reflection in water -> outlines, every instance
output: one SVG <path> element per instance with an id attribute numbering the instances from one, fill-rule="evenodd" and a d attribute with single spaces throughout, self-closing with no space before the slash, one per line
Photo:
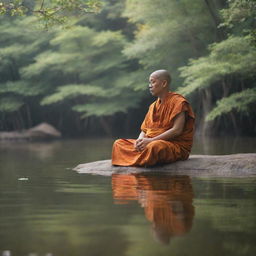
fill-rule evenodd
<path id="1" fill-rule="evenodd" d="M 135 200 L 137 200 L 144 209 L 146 218 L 152 223 L 152 230 L 154 235 L 157 240 L 164 244 L 168 244 L 172 237 L 183 235 L 191 230 L 194 213 L 194 208 L 192 204 L 193 198 L 193 192 L 190 176 L 176 176 L 160 175 L 162 176 L 139 174 L 112 174 L 112 183 L 113 197 L 116 204 L 126 204 Z"/>
<path id="2" fill-rule="evenodd" d="M 32 155 L 42 160 L 50 158 L 63 147 L 63 142 L 61 141 L 56 141 L 36 142 L 25 141 L 9 142 L 1 142 L 0 140 L 0 150 L 6 152 L 17 152 L 17 154 L 22 154 L 27 153 Z"/>

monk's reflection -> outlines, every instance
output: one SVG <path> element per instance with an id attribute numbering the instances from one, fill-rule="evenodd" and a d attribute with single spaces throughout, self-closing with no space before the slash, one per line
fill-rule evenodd
<path id="1" fill-rule="evenodd" d="M 156 239 L 162 243 L 167 244 L 169 243 L 172 237 L 184 235 L 191 230 L 194 213 L 194 208 L 192 204 L 193 198 L 193 192 L 190 176 L 174 176 L 164 175 L 158 176 L 154 175 L 130 174 L 112 174 L 112 183 L 113 197 L 116 204 L 126 204 L 136 200 L 144 209 L 146 218 L 152 223 L 152 230 Z"/>

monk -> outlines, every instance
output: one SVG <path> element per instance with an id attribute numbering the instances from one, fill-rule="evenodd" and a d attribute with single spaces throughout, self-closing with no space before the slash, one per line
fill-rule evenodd
<path id="1" fill-rule="evenodd" d="M 158 164 L 172 163 L 178 160 L 184 160 L 188 159 L 191 149 L 193 140 L 194 128 L 194 123 L 195 117 L 191 107 L 187 100 L 181 95 L 170 91 L 171 76 L 167 70 L 157 70 L 150 75 L 149 80 L 149 90 L 152 95 L 158 97 L 158 99 L 150 105 L 148 112 L 141 126 L 141 133 L 137 139 L 119 139 L 114 142 L 112 153 L 112 164 L 120 166 L 152 166 Z"/>

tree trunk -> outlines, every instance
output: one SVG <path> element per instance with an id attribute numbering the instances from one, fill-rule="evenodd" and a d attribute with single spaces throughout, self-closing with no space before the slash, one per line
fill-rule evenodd
<path id="1" fill-rule="evenodd" d="M 79 116 L 77 115 L 74 117 L 76 130 L 77 130 L 80 135 L 81 133 L 83 129 L 82 130 L 81 120 Z"/>
<path id="2" fill-rule="evenodd" d="M 28 124 L 28 128 L 32 127 L 33 123 L 32 121 L 30 108 L 28 104 L 25 105 L 26 111 Z"/>
<path id="3" fill-rule="evenodd" d="M 108 123 L 105 117 L 101 116 L 99 119 L 99 120 L 101 124 L 103 129 L 108 136 L 112 137 L 112 132 L 111 128 Z"/>
<path id="4" fill-rule="evenodd" d="M 63 122 L 63 115 L 61 110 L 60 114 L 57 126 L 59 130 L 62 130 Z"/>
<path id="5" fill-rule="evenodd" d="M 220 24 L 220 20 L 217 14 L 216 13 L 216 12 L 212 6 L 209 0 L 204 0 L 205 3 L 211 16 L 213 21 L 215 25 L 216 31 L 216 38 L 219 40 L 223 40 L 224 38 L 224 34 L 222 30 L 223 29 L 218 28 L 219 24 Z"/>
<path id="6" fill-rule="evenodd" d="M 206 136 L 207 135 L 211 135 L 213 134 L 212 130 L 214 122 L 212 121 L 210 121 L 206 122 L 205 119 L 208 113 L 211 111 L 212 107 L 212 96 L 211 89 L 209 88 L 205 88 L 204 91 L 202 100 L 203 116 L 202 114 L 203 121 L 203 125 L 201 129 L 202 129 L 202 135 Z"/>
<path id="7" fill-rule="evenodd" d="M 86 136 L 86 130 L 90 129 L 89 128 L 90 121 L 90 117 L 87 117 L 83 119 L 83 126 L 85 133 Z"/>
<path id="8" fill-rule="evenodd" d="M 230 114 L 231 120 L 234 128 L 234 132 L 236 136 L 239 135 L 239 129 L 237 124 L 236 117 L 233 111 L 231 111 Z"/>
<path id="9" fill-rule="evenodd" d="M 226 97 L 229 95 L 229 91 L 230 87 L 226 82 L 224 77 L 222 80 L 223 97 L 222 98 Z"/>
<path id="10" fill-rule="evenodd" d="M 186 32 L 188 40 L 192 43 L 191 44 L 192 48 L 194 57 L 199 57 L 201 54 L 201 48 L 203 48 L 199 45 L 198 44 L 198 40 L 195 35 L 198 33 L 194 33 L 192 29 L 191 31 L 191 28 L 186 28 Z M 184 5 L 180 5 L 180 9 L 181 8 L 184 15 L 184 16 L 188 16 L 188 13 L 185 6 Z"/>

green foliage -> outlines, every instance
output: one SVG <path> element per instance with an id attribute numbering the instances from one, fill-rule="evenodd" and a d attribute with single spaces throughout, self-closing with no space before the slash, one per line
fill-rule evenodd
<path id="1" fill-rule="evenodd" d="M 70 99 L 78 97 L 83 95 L 94 96 L 102 97 L 107 96 L 106 94 L 100 87 L 88 85 L 74 84 L 70 84 L 72 85 L 68 85 L 62 86 L 57 88 L 57 92 L 51 95 L 44 98 L 41 102 L 42 105 L 46 105 L 56 103 L 62 101 L 66 99 Z"/>
<path id="2" fill-rule="evenodd" d="M 251 43 L 256 46 L 256 30 L 255 26 L 256 22 L 256 1 L 254 0 L 229 0 L 229 7 L 225 9 L 222 10 L 221 13 L 223 17 L 223 23 L 219 25 L 221 26 L 219 27 L 225 27 L 227 28 L 235 34 L 242 35 L 240 34 L 246 35 L 250 35 L 251 37 Z"/>
<path id="3" fill-rule="evenodd" d="M 13 97 L 6 97 L 4 98 L 0 98 L 0 112 L 13 112 L 19 110 L 19 109 L 24 103 L 21 99 Z"/>
<path id="4" fill-rule="evenodd" d="M 126 97 L 111 98 L 110 100 L 104 99 L 104 101 L 99 101 L 96 103 L 89 103 L 81 105 L 75 105 L 73 108 L 75 111 L 83 113 L 81 118 L 83 118 L 94 115 L 97 116 L 110 116 L 118 112 L 127 112 L 127 109 L 134 108 L 138 103 L 139 102 L 139 98 L 135 98 L 132 94 L 129 101 L 128 99 L 127 101 L 127 95 L 124 96 Z"/>
<path id="5" fill-rule="evenodd" d="M 184 79 L 184 86 L 179 88 L 179 92 L 185 95 L 189 95 L 193 93 L 194 97 L 203 101 L 203 110 L 206 117 L 206 121 L 212 121 L 217 117 L 225 114 L 230 113 L 234 110 L 243 114 L 249 112 L 253 113 L 250 109 L 255 98 L 255 89 L 250 84 L 254 85 L 256 65 L 256 49 L 255 44 L 256 40 L 255 33 L 256 2 L 252 0 L 230 0 L 226 9 L 221 10 L 222 22 L 218 27 L 225 27 L 228 31 L 226 38 L 219 42 L 211 44 L 208 48 L 208 55 L 195 59 L 190 59 L 188 65 L 180 68 L 181 75 Z M 212 110 L 208 113 L 212 98 L 218 104 Z M 207 102 L 202 100 L 204 93 L 200 93 L 207 89 L 207 95 L 210 95 Z M 237 122 L 233 119 L 233 125 Z M 207 108 L 204 106 L 208 104 Z"/>
<path id="6" fill-rule="evenodd" d="M 38 112 L 44 116 L 51 116 L 60 125 L 66 117 L 67 111 L 73 119 L 78 120 L 78 116 L 85 118 L 92 116 L 113 116 L 119 112 L 125 112 L 134 107 L 138 107 L 148 86 L 148 76 L 153 70 L 165 68 L 171 72 L 173 80 L 171 90 L 175 90 L 179 84 L 184 84 L 179 89 L 180 93 L 193 97 L 192 102 L 196 102 L 196 107 L 200 110 L 196 117 L 205 116 L 218 100 L 215 114 L 210 114 L 208 120 L 229 112 L 228 108 L 223 111 L 225 103 L 233 106 L 230 102 L 226 103 L 229 98 L 235 104 L 232 108 L 243 113 L 250 110 L 252 102 L 243 97 L 233 98 L 236 93 L 247 94 L 254 85 L 256 65 L 255 30 L 255 0 L 229 0 L 225 10 L 218 10 L 219 1 L 164 0 L 160 1 L 148 0 L 103 0 L 104 5 L 100 6 L 98 0 L 84 0 L 0 1 L 0 12 L 6 15 L 0 15 L 0 92 L 1 102 L 17 104 L 13 107 L 2 107 L 3 117 L 11 109 L 19 110 L 23 103 L 27 105 L 22 114 L 31 112 L 33 117 L 26 116 L 23 120 L 40 119 Z M 38 30 L 38 18 L 45 29 L 56 24 L 72 25 L 67 31 L 57 27 L 50 30 Z M 208 103 L 205 98 L 208 93 L 211 97 Z M 212 103 L 211 107 L 202 104 Z M 222 106 L 221 99 L 226 98 Z M 65 117 L 59 114 L 65 112 Z"/>
<path id="7" fill-rule="evenodd" d="M 5 14 L 7 13 L 11 15 L 12 16 L 17 15 L 21 16 L 25 14 L 26 11 L 27 13 L 27 7 L 23 5 L 22 0 L 16 0 L 12 1 L 4 1 L 0 2 L 0 14 Z"/>
<path id="8" fill-rule="evenodd" d="M 142 98 L 142 91 L 147 88 L 147 83 L 142 85 L 141 72 L 133 71 L 132 62 L 130 63 L 121 52 L 128 41 L 121 32 L 108 30 L 100 31 L 81 25 L 75 25 L 68 30 L 55 29 L 49 32 L 33 30 L 35 22 L 35 17 L 28 17 L 24 19 L 18 18 L 6 21 L 1 26 L 0 55 L 1 59 L 0 70 L 4 76 L 0 79 L 0 92 L 2 99 L 8 100 L 10 96 L 14 99 L 24 101 L 29 108 L 44 110 L 43 105 L 52 110 L 61 109 L 76 111 L 83 118 L 90 116 L 113 115 L 118 112 L 127 112 L 129 108 L 136 107 Z M 15 110 L 23 105 L 17 104 Z M 77 18 L 75 22 L 80 22 Z"/>
<path id="9" fill-rule="evenodd" d="M 20 80 L 18 81 L 9 81 L 5 83 L 0 84 L 0 94 L 8 94 L 12 93 L 12 94 L 24 96 L 36 96 L 44 93 L 47 88 L 48 87 L 45 87 L 41 84 L 39 83 L 31 85 L 28 81 Z"/>
<path id="10" fill-rule="evenodd" d="M 210 54 L 206 57 L 202 57 L 198 59 L 194 59 L 190 61 L 188 65 L 179 69 L 181 72 L 181 77 L 185 78 L 184 83 L 185 87 L 180 87 L 179 90 L 180 94 L 188 95 L 194 92 L 199 89 L 203 89 L 210 86 L 219 81 L 227 75 L 238 74 L 242 76 L 247 76 L 254 73 L 253 72 L 256 68 L 256 48 L 251 45 L 249 36 L 245 37 L 240 37 L 230 36 L 229 38 L 219 43 L 212 44 L 209 48 Z"/>
<path id="11" fill-rule="evenodd" d="M 29 26 L 35 22 L 35 18 L 31 17 L 25 18 L 19 18 L 8 20 L 1 16 L 0 35 L 0 85 L 1 107 L 1 112 L 13 112 L 19 110 L 27 100 L 44 94 L 49 88 L 48 84 L 43 84 L 38 81 L 33 81 L 21 79 L 21 69 L 33 61 L 33 56 L 35 56 L 45 44 L 49 37 L 50 36 L 32 29 L 28 29 Z"/>
<path id="12" fill-rule="evenodd" d="M 28 14 L 32 14 L 38 18 L 39 23 L 43 25 L 43 27 L 47 29 L 50 27 L 57 25 L 66 25 L 69 21 L 69 17 L 80 15 L 93 12 L 99 12 L 101 9 L 101 0 L 41 0 L 31 1 L 35 3 L 28 5 L 26 1 L 18 0 L 14 0 L 12 1 L 4 1 L 0 2 L 0 14 L 4 15 L 5 14 L 9 15 L 14 16 L 14 15 L 21 16 Z"/>
<path id="13" fill-rule="evenodd" d="M 138 103 L 141 97 L 136 82 L 137 72 L 129 72 L 129 65 L 125 58 L 121 53 L 122 48 L 127 43 L 124 37 L 120 32 L 107 31 L 97 32 L 90 28 L 80 26 L 76 26 L 68 31 L 64 30 L 56 32 L 53 39 L 49 42 L 52 48 L 35 56 L 35 62 L 21 69 L 23 78 L 29 80 L 35 80 L 40 79 L 43 84 L 51 84 L 51 88 L 40 103 L 43 105 L 49 105 L 57 103 L 70 105 L 72 109 L 80 113 L 82 117 L 93 115 L 112 115 L 118 112 L 125 112 L 131 107 L 135 107 Z"/>
<path id="14" fill-rule="evenodd" d="M 149 70 L 159 69 L 164 68 L 171 71 L 173 78 L 173 88 L 181 81 L 178 75 L 178 68 L 186 63 L 187 59 L 198 56 L 203 54 L 208 44 L 214 41 L 213 35 L 214 25 L 204 2 L 200 0 L 191 1 L 187 0 L 165 0 L 161 1 L 147 0 L 127 0 L 124 16 L 129 18 L 130 22 L 136 23 L 137 28 L 135 35 L 135 39 L 126 46 L 123 52 L 128 58 L 138 58 L 140 64 Z"/>
<path id="15" fill-rule="evenodd" d="M 256 1 L 254 0 L 228 0 L 229 4 L 228 8 L 222 10 L 221 13 L 223 17 L 224 21 L 221 25 L 222 26 L 226 26 L 232 29 L 233 28 L 238 24 L 243 24 L 246 22 L 252 23 L 251 22 L 255 21 L 256 11 Z"/>
<path id="16" fill-rule="evenodd" d="M 256 88 L 250 88 L 252 89 L 247 89 L 240 92 L 234 93 L 227 97 L 221 99 L 221 100 L 217 101 L 217 105 L 207 116 L 206 121 L 210 121 L 224 114 L 231 112 L 232 110 L 236 110 L 238 112 L 248 112 L 252 109 L 255 109 L 256 97 Z M 251 107 L 252 105 L 253 103 L 253 108 Z"/>

